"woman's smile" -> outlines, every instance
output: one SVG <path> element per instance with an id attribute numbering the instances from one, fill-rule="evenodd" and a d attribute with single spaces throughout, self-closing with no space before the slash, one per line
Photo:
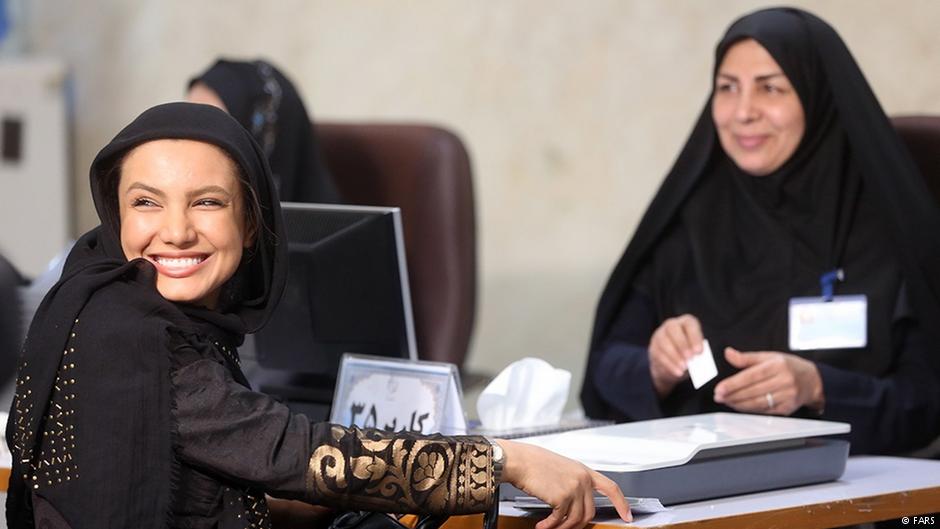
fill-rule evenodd
<path id="1" fill-rule="evenodd" d="M 182 256 L 178 256 L 159 254 L 150 254 L 146 258 L 154 264 L 158 272 L 163 275 L 174 278 L 184 278 L 195 274 L 200 271 L 211 255 L 207 254 L 201 254 Z"/>
<path id="2" fill-rule="evenodd" d="M 769 135 L 763 134 L 758 135 L 754 134 L 745 135 L 735 134 L 734 138 L 740 148 L 744 150 L 756 150 L 761 148 L 769 138 Z"/>

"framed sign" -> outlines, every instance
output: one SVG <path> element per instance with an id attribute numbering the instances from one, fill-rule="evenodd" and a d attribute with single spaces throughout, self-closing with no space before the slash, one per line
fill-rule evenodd
<path id="1" fill-rule="evenodd" d="M 406 431 L 452 435 L 466 433 L 467 427 L 462 405 L 462 391 L 456 366 L 449 363 L 405 360 L 365 355 L 345 354 L 342 359 L 333 400 L 330 422 L 346 426 L 356 426 L 397 432 Z"/>

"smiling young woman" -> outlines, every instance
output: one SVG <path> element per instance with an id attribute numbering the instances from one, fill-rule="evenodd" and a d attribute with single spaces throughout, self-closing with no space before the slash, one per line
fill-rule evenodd
<path id="1" fill-rule="evenodd" d="M 8 528 L 269 528 L 273 523 L 267 495 L 332 508 L 434 514 L 484 512 L 494 500 L 500 477 L 556 507 L 538 529 L 577 529 L 594 517 L 594 489 L 612 498 L 622 518 L 630 520 L 629 507 L 615 483 L 575 462 L 534 446 L 474 436 L 431 436 L 363 430 L 309 421 L 266 395 L 252 391 L 241 370 L 237 350 L 245 335 L 261 327 L 274 309 L 284 288 L 287 264 L 284 232 L 276 190 L 261 148 L 235 120 L 218 108 L 190 103 L 170 103 L 145 111 L 101 150 L 90 170 L 93 195 L 102 224 L 80 238 L 69 256 L 60 282 L 47 294 L 29 330 L 6 436 L 14 457 L 7 502 Z"/>

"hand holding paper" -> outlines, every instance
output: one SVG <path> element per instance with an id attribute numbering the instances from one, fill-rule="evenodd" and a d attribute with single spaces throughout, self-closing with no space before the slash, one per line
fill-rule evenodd
<path id="1" fill-rule="evenodd" d="M 700 324 L 697 318 L 689 313 L 677 317 L 668 319 L 661 324 L 652 335 L 649 346 L 649 356 L 651 377 L 658 396 L 663 397 L 668 395 L 679 381 L 685 377 L 687 372 L 687 362 L 694 356 L 703 350 L 703 337 Z"/>

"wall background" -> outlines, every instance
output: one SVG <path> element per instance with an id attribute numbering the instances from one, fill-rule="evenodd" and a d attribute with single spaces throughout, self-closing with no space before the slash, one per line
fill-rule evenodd
<path id="1" fill-rule="evenodd" d="M 37 0 L 21 4 L 26 31 L 17 47 L 31 54 L 64 57 L 74 81 L 74 205 L 76 234 L 97 224 L 87 187 L 87 169 L 97 150 L 140 111 L 157 103 L 181 98 L 187 79 L 221 55 L 244 58 L 265 57 L 277 63 L 297 83 L 309 107 L 319 120 L 415 120 L 442 124 L 458 131 L 468 146 L 474 163 L 479 232 L 480 302 L 470 367 L 495 373 L 514 359 L 534 354 L 573 371 L 573 396 L 579 388 L 594 305 L 608 274 L 701 109 L 709 88 L 713 46 L 729 23 L 738 16 L 768 3 L 751 1 L 630 0 L 471 2 L 457 0 L 423 1 L 230 0 L 225 2 L 87 0 L 80 2 Z M 829 20 L 846 40 L 888 113 L 940 112 L 939 38 L 940 3 L 932 1 L 831 0 L 794 2 Z"/>

